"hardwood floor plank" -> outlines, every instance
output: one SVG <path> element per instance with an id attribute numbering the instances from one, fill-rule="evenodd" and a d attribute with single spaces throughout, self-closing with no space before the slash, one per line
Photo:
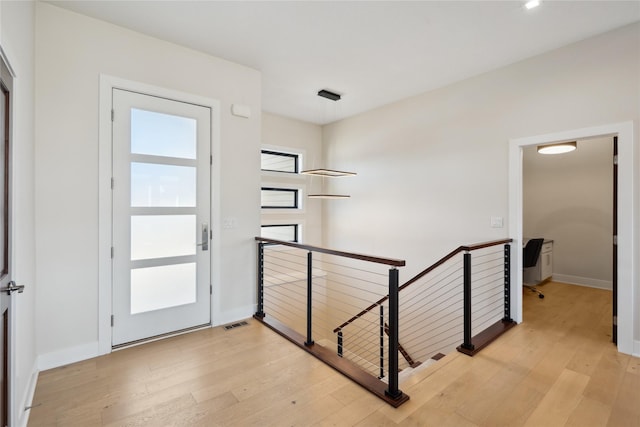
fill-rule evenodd
<path id="1" fill-rule="evenodd" d="M 562 425 L 566 422 L 580 402 L 582 398 L 582 393 L 586 386 L 589 380 L 588 376 L 566 369 L 562 371 L 557 380 L 533 412 L 524 425 L 530 427 L 534 427 L 556 425 Z"/>
<path id="2" fill-rule="evenodd" d="M 611 407 L 595 400 L 584 397 L 573 412 L 564 427 L 588 427 L 605 426 L 607 423 L 611 413 Z"/>
<path id="3" fill-rule="evenodd" d="M 611 415 L 607 424 L 609 426 L 640 426 L 640 376 L 632 373 L 625 372 L 618 388 L 616 399 L 612 402 Z"/>

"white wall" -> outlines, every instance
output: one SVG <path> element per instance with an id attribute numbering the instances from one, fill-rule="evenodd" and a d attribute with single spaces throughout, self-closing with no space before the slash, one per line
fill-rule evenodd
<path id="1" fill-rule="evenodd" d="M 261 124 L 261 93 L 260 72 L 43 3 L 36 4 L 36 184 L 37 274 L 39 287 L 37 297 L 37 349 L 41 358 L 58 363 L 92 355 L 98 340 L 98 173 L 99 79 L 102 74 L 218 100 L 221 104 L 220 155 L 214 162 L 214 176 L 220 176 L 220 182 L 214 182 L 214 213 L 212 229 L 220 253 L 213 256 L 220 261 L 214 264 L 214 322 L 224 322 L 252 315 L 255 303 L 255 258 L 253 237 L 259 234 L 259 155 Z M 230 110 L 233 103 L 248 105 L 253 113 L 249 119 L 232 116 Z M 223 218 L 233 218 L 237 227 L 223 230 L 220 225 Z"/>
<path id="2" fill-rule="evenodd" d="M 640 110 L 640 24 L 635 24 L 482 75 L 329 125 L 324 128 L 323 142 L 327 162 L 357 172 L 358 176 L 352 179 L 332 181 L 334 189 L 352 194 L 352 198 L 344 203 L 328 204 L 324 221 L 325 245 L 340 249 L 407 259 L 407 267 L 401 271 L 401 283 L 459 245 L 507 237 L 509 139 L 632 120 L 637 142 Z M 636 311 L 640 304 L 640 289 L 636 272 L 631 283 L 625 283 L 634 289 Z M 490 216 L 505 217 L 505 228 L 490 228 Z M 640 339 L 640 316 L 635 315 L 635 340 Z M 637 209 L 639 187 L 635 179 L 633 207 Z M 638 265 L 638 254 L 635 250 L 633 262 Z M 638 229 L 638 217 L 636 213 L 634 229 Z"/>
<path id="3" fill-rule="evenodd" d="M 553 263 L 554 280 L 608 289 L 612 289 L 613 162 L 613 137 L 578 141 L 577 151 L 558 155 L 539 155 L 534 145 L 523 150 L 523 232 L 527 237 L 543 237 L 554 240 Z"/>
<path id="4" fill-rule="evenodd" d="M 34 205 L 34 74 L 34 2 L 0 2 L 0 45 L 5 52 L 16 74 L 14 81 L 13 128 L 13 151 L 12 155 L 13 167 L 12 230 L 13 258 L 11 266 L 14 279 L 18 284 L 25 285 L 25 292 L 12 297 L 15 329 L 11 330 L 14 338 L 13 359 L 14 378 L 12 410 L 13 416 L 12 425 L 26 425 L 26 415 L 23 407 L 30 402 L 36 377 L 35 312 L 36 291 Z"/>
<path id="5" fill-rule="evenodd" d="M 262 120 L 262 139 L 263 147 L 272 148 L 291 149 L 302 154 L 302 170 L 322 167 L 322 130 L 321 126 L 268 113 L 263 113 Z M 262 223 L 269 224 L 290 223 L 294 221 L 302 224 L 302 241 L 307 244 L 316 245 L 322 245 L 322 199 L 308 199 L 304 196 L 302 200 L 302 208 L 297 214 L 281 210 L 262 210 Z M 262 172 L 262 184 L 290 185 L 304 189 L 304 194 L 321 192 L 322 186 L 321 179 L 303 175 L 292 176 L 270 172 Z"/>

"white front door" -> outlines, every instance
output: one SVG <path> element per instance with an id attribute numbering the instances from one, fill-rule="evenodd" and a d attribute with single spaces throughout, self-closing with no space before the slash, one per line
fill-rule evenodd
<path id="1" fill-rule="evenodd" d="M 113 183 L 113 285 L 112 345 L 116 346 L 164 334 L 209 324 L 211 320 L 210 275 L 210 245 L 211 108 L 113 88 Z"/>

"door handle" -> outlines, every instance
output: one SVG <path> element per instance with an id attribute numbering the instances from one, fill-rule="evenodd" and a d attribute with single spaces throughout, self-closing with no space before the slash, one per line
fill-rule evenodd
<path id="1" fill-rule="evenodd" d="M 208 250 L 209 238 L 209 233 L 208 224 L 203 222 L 202 227 L 202 231 L 201 235 L 202 237 L 201 243 L 197 243 L 196 246 L 201 246 L 203 251 L 207 251 Z"/>
<path id="2" fill-rule="evenodd" d="M 23 293 L 24 291 L 24 285 L 18 285 L 13 281 L 8 282 L 8 286 L 0 288 L 0 292 L 5 292 L 9 295 L 10 295 L 14 292 Z"/>

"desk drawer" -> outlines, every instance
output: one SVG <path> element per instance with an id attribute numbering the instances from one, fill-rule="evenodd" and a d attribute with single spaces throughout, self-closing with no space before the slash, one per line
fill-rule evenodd
<path id="1" fill-rule="evenodd" d="M 541 253 L 546 253 L 552 251 L 553 247 L 553 242 L 546 242 L 548 243 L 544 243 L 541 249 Z"/>

